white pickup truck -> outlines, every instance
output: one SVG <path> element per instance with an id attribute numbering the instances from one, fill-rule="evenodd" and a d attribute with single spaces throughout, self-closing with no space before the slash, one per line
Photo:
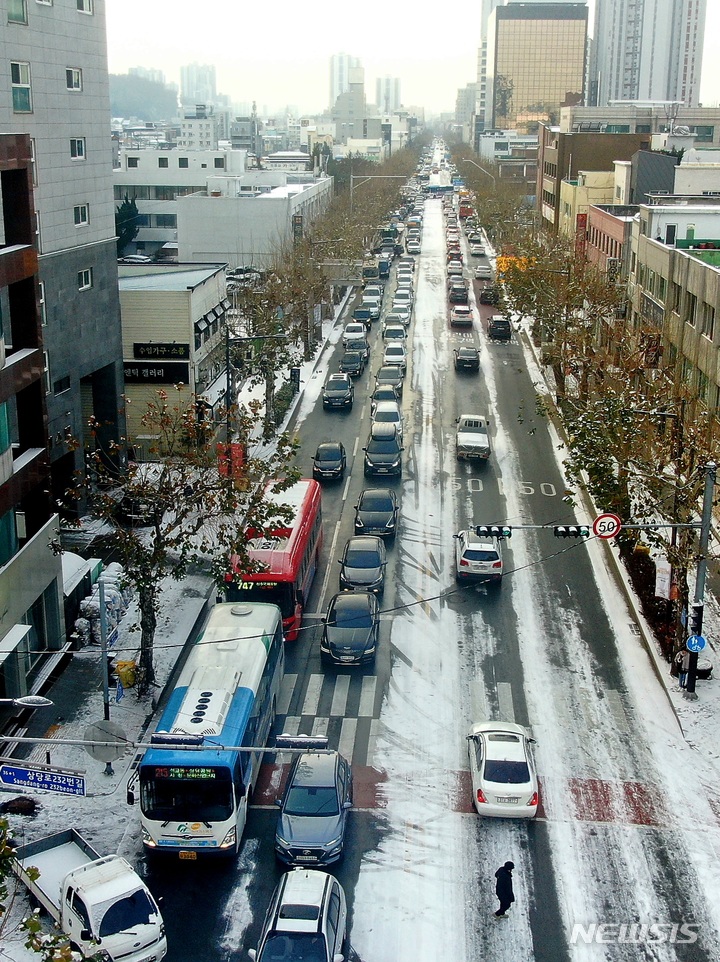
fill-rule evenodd
<path id="1" fill-rule="evenodd" d="M 109 959 L 127 962 L 161 962 L 167 951 L 165 928 L 158 906 L 145 884 L 125 859 L 117 855 L 101 857 L 74 828 L 16 847 L 13 870 L 25 884 L 34 898 L 52 917 L 74 946 L 87 958 L 103 950 Z"/>
<path id="2" fill-rule="evenodd" d="M 480 460 L 487 461 L 491 453 L 491 445 L 488 430 L 489 421 L 483 415 L 475 414 L 464 414 L 455 420 L 457 424 L 456 437 L 456 456 L 458 460 Z"/>

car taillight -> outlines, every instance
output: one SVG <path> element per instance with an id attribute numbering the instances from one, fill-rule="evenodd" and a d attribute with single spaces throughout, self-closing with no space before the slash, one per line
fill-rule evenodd
<path id="1" fill-rule="evenodd" d="M 502 567 L 502 563 L 501 561 L 497 561 L 493 563 L 492 567 L 496 569 L 496 568 L 500 568 Z"/>
<path id="2" fill-rule="evenodd" d="M 529 801 L 528 804 L 529 807 L 537 807 L 539 800 L 539 796 L 537 791 L 534 792 Z"/>
<path id="3" fill-rule="evenodd" d="M 481 789 L 477 789 L 476 798 L 477 796 L 477 802 L 480 804 L 485 804 L 487 800 L 486 799 Z"/>
<path id="4" fill-rule="evenodd" d="M 463 558 L 460 561 L 460 566 L 469 566 L 470 562 Z"/>

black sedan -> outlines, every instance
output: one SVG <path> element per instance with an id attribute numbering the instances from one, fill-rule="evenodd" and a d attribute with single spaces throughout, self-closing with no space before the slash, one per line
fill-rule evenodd
<path id="1" fill-rule="evenodd" d="M 463 371 L 478 372 L 480 368 L 480 357 L 479 350 L 474 347 L 462 347 L 454 350 L 454 366 L 456 371 Z"/>
<path id="2" fill-rule="evenodd" d="M 318 481 L 327 480 L 341 480 L 344 476 L 346 468 L 346 453 L 343 443 L 336 441 L 330 441 L 319 444 L 313 459 L 313 478 Z"/>
<path id="3" fill-rule="evenodd" d="M 369 488 L 362 491 L 358 503 L 355 507 L 355 517 L 354 526 L 356 534 L 371 534 L 380 537 L 391 538 L 395 536 L 398 516 L 398 502 L 394 491 L 389 488 Z"/>
<path id="4" fill-rule="evenodd" d="M 339 589 L 344 590 L 363 589 L 380 595 L 384 588 L 386 561 L 386 551 L 384 543 L 379 537 L 363 535 L 352 537 L 347 541 L 340 562 Z"/>
<path id="5" fill-rule="evenodd" d="M 320 646 L 321 658 L 325 661 L 341 664 L 361 664 L 374 661 L 379 634 L 379 607 L 376 595 L 366 591 L 341 592 L 331 599 L 323 625 L 323 631 Z"/>

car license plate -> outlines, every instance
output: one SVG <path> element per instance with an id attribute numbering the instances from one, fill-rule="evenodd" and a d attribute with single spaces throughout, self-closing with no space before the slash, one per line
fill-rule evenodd
<path id="1" fill-rule="evenodd" d="M 297 862 L 317 862 L 318 860 L 317 856 L 309 856 L 301 855 L 297 857 Z"/>
<path id="2" fill-rule="evenodd" d="M 194 851 L 179 851 L 179 858 L 182 860 L 197 860 L 197 853 Z"/>
<path id="3" fill-rule="evenodd" d="M 514 804 L 518 803 L 519 799 L 518 797 L 496 797 L 496 801 L 499 803 L 507 803 Z"/>
<path id="4" fill-rule="evenodd" d="M 377 473 L 380 474 L 384 473 L 388 473 L 388 470 L 389 469 L 380 467 L 381 468 L 377 468 Z"/>
<path id="5" fill-rule="evenodd" d="M 350 655 L 348 656 L 341 656 L 340 655 L 339 660 L 344 663 L 349 663 L 354 661 L 355 660 L 354 656 Z"/>

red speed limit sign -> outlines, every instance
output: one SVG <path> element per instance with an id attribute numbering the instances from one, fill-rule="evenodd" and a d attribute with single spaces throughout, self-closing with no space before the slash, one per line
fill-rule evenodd
<path id="1" fill-rule="evenodd" d="M 621 528 L 621 520 L 617 515 L 610 513 L 606 513 L 597 517 L 593 523 L 592 529 L 595 536 L 605 539 L 609 539 L 616 536 L 619 532 Z"/>

